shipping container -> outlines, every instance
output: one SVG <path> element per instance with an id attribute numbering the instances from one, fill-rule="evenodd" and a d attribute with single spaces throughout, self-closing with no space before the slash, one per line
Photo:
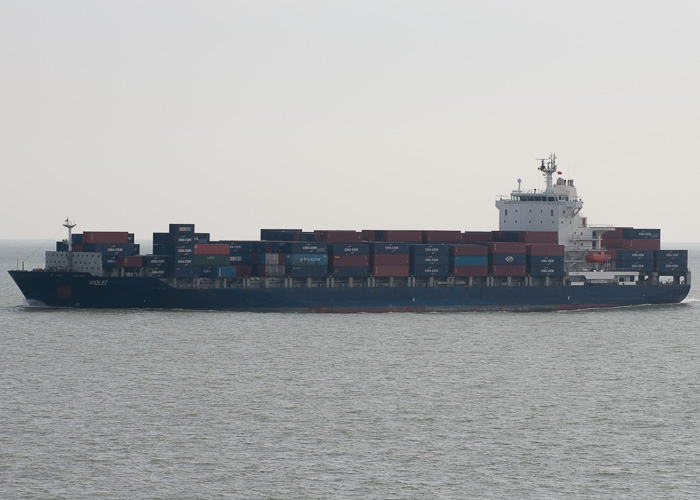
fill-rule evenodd
<path id="1" fill-rule="evenodd" d="M 78 234 L 72 234 L 71 236 L 71 240 L 72 244 L 82 244 L 83 242 L 83 235 L 80 233 L 76 233 Z"/>
<path id="2" fill-rule="evenodd" d="M 449 246 L 449 254 L 452 256 L 488 256 L 488 247 L 484 245 L 476 245 L 464 244 L 462 245 Z"/>
<path id="3" fill-rule="evenodd" d="M 209 243 L 210 241 L 210 233 L 195 233 L 194 236 L 194 242 L 197 243 Z"/>
<path id="4" fill-rule="evenodd" d="M 194 247 L 193 245 L 190 245 L 186 246 L 176 246 L 174 249 L 173 255 L 177 257 L 182 256 L 190 256 L 194 254 Z"/>
<path id="5" fill-rule="evenodd" d="M 287 254 L 285 260 L 286 265 L 291 266 L 328 266 L 328 256 L 325 254 Z"/>
<path id="6" fill-rule="evenodd" d="M 118 256 L 116 262 L 117 266 L 122 267 L 143 267 L 143 256 Z"/>
<path id="7" fill-rule="evenodd" d="M 422 241 L 427 244 L 436 243 L 462 243 L 462 234 L 460 231 L 448 230 L 431 230 L 429 231 L 423 231 L 423 237 Z"/>
<path id="8" fill-rule="evenodd" d="M 616 250 L 616 259 L 618 262 L 623 261 L 634 261 L 645 260 L 652 261 L 654 258 L 654 252 L 650 250 Z"/>
<path id="9" fill-rule="evenodd" d="M 71 247 L 71 251 L 76 252 L 83 252 L 83 244 L 72 244 Z M 136 244 L 133 252 L 138 253 L 137 246 Z"/>
<path id="10" fill-rule="evenodd" d="M 298 237 L 298 241 L 306 242 L 310 242 L 315 241 L 313 232 L 301 232 Z"/>
<path id="11" fill-rule="evenodd" d="M 439 254 L 429 254 L 425 255 L 419 254 L 411 255 L 410 262 L 412 268 L 416 267 L 425 266 L 449 266 L 449 255 Z"/>
<path id="12" fill-rule="evenodd" d="M 239 254 L 235 255 L 228 255 L 229 265 L 252 265 L 254 261 L 253 258 L 253 254 Z M 263 258 L 262 264 L 265 264 L 264 260 L 264 254 L 260 254 Z M 258 263 L 262 263 L 259 260 Z"/>
<path id="13" fill-rule="evenodd" d="M 272 241 L 299 241 L 299 235 L 304 231 L 301 229 L 261 229 L 260 232 L 261 236 L 260 237 L 261 240 Z"/>
<path id="14" fill-rule="evenodd" d="M 488 276 L 488 267 L 480 265 L 478 266 L 457 266 L 450 268 L 450 272 L 453 276 L 458 277 L 479 277 Z"/>
<path id="15" fill-rule="evenodd" d="M 175 266 L 176 267 L 186 267 L 193 266 L 194 264 L 194 260 L 192 255 L 189 256 L 179 257 L 174 258 Z"/>
<path id="16" fill-rule="evenodd" d="M 175 267 L 173 274 L 175 278 L 190 278 L 194 277 L 194 266 L 186 266 L 184 267 Z"/>
<path id="17" fill-rule="evenodd" d="M 526 274 L 526 265 L 496 265 L 494 266 L 489 266 L 489 272 L 491 276 L 498 277 L 505 277 L 512 276 L 510 277 L 525 276 Z"/>
<path id="18" fill-rule="evenodd" d="M 91 231 L 83 232 L 83 244 L 129 244 L 129 232 L 113 232 Z"/>
<path id="19" fill-rule="evenodd" d="M 505 243 L 508 242 L 519 242 L 519 231 L 491 231 L 491 242 L 501 242 Z"/>
<path id="20" fill-rule="evenodd" d="M 410 263 L 410 256 L 408 253 L 402 254 L 396 254 L 390 253 L 388 254 L 374 254 L 370 255 L 370 265 L 375 266 L 408 266 Z"/>
<path id="21" fill-rule="evenodd" d="M 180 233 L 187 233 L 193 236 L 195 231 L 195 224 L 169 224 L 169 234 L 173 235 Z"/>
<path id="22" fill-rule="evenodd" d="M 687 260 L 681 259 L 676 259 L 674 260 L 665 260 L 656 262 L 655 269 L 659 272 L 688 272 L 688 264 Z"/>
<path id="23" fill-rule="evenodd" d="M 350 244 L 344 243 L 342 244 L 328 244 L 328 252 L 329 256 L 354 255 L 369 255 L 369 245 L 362 243 Z"/>
<path id="24" fill-rule="evenodd" d="M 649 272 L 654 270 L 655 265 L 653 260 L 631 260 L 627 261 L 616 261 L 615 266 L 616 270 L 625 270 L 640 271 Z"/>
<path id="25" fill-rule="evenodd" d="M 83 245 L 84 251 L 91 252 L 99 252 L 104 255 L 119 256 L 129 256 L 134 255 L 134 245 L 127 243 L 118 244 L 102 243 L 88 243 Z"/>
<path id="26" fill-rule="evenodd" d="M 604 248 L 615 249 L 660 250 L 660 240 L 650 239 L 627 240 L 619 239 L 613 239 L 615 240 L 608 239 L 603 244 Z"/>
<path id="27" fill-rule="evenodd" d="M 360 266 L 369 267 L 369 255 L 336 255 L 329 258 L 329 266 L 333 267 L 356 266 Z"/>
<path id="28" fill-rule="evenodd" d="M 623 230 L 622 235 L 622 239 L 628 240 L 649 239 L 660 240 L 660 229 L 636 229 L 628 228 Z"/>
<path id="29" fill-rule="evenodd" d="M 688 257 L 688 250 L 657 250 L 655 254 L 657 261 L 676 260 L 681 259 L 687 261 Z"/>
<path id="30" fill-rule="evenodd" d="M 213 267 L 204 265 L 193 265 L 194 273 L 194 277 L 201 278 L 209 278 L 213 277 Z"/>
<path id="31" fill-rule="evenodd" d="M 362 240 L 362 233 L 357 231 L 349 230 L 317 230 L 313 232 L 314 236 L 314 241 L 332 243 L 360 243 Z"/>
<path id="32" fill-rule="evenodd" d="M 172 240 L 170 233 L 162 233 L 154 232 L 153 235 L 153 245 L 157 244 L 166 245 L 170 244 Z"/>
<path id="33" fill-rule="evenodd" d="M 476 232 L 472 231 L 462 232 L 461 242 L 465 244 L 484 243 L 491 242 L 491 232 L 478 231 Z"/>
<path id="34" fill-rule="evenodd" d="M 370 273 L 375 277 L 409 277 L 409 265 L 375 265 L 370 268 Z"/>
<path id="35" fill-rule="evenodd" d="M 173 261 L 172 258 L 173 257 L 161 255 L 150 255 L 148 256 L 144 256 L 144 266 L 151 268 L 156 268 L 167 267 L 171 265 Z"/>
<path id="36" fill-rule="evenodd" d="M 225 278 L 232 278 L 237 277 L 237 266 L 218 266 L 212 268 L 212 277 Z"/>
<path id="37" fill-rule="evenodd" d="M 148 275 L 155 277 L 159 277 L 159 278 L 168 276 L 170 274 L 168 269 L 166 268 L 148 268 Z"/>
<path id="38" fill-rule="evenodd" d="M 56 244 L 56 251 L 59 252 L 67 252 L 68 250 L 68 244 L 64 241 L 57 241 Z"/>
<path id="39" fill-rule="evenodd" d="M 563 257 L 559 256 L 528 256 L 527 266 L 561 266 L 563 270 L 564 261 Z"/>
<path id="40" fill-rule="evenodd" d="M 128 233 L 128 243 L 135 243 L 135 237 L 134 233 Z"/>
<path id="41" fill-rule="evenodd" d="M 525 253 L 517 253 L 513 254 L 509 253 L 496 253 L 489 255 L 489 263 L 494 266 L 509 265 L 526 265 L 526 257 Z"/>
<path id="42" fill-rule="evenodd" d="M 220 240 L 218 244 L 228 244 L 229 248 L 229 255 L 252 253 L 263 253 L 267 251 L 268 242 L 264 241 L 231 240 Z"/>
<path id="43" fill-rule="evenodd" d="M 193 262 L 195 266 L 225 266 L 230 264 L 229 260 L 230 256 L 228 255 L 193 255 Z"/>
<path id="44" fill-rule="evenodd" d="M 369 243 L 369 250 L 371 254 L 409 254 L 409 243 L 399 242 L 393 242 L 389 243 L 383 242 L 379 242 L 375 243 Z"/>
<path id="45" fill-rule="evenodd" d="M 409 252 L 411 256 L 418 255 L 438 255 L 449 256 L 449 246 L 441 244 L 415 244 L 409 246 Z"/>
<path id="46" fill-rule="evenodd" d="M 416 277 L 445 277 L 449 276 L 449 269 L 448 265 L 431 265 L 429 266 L 416 266 L 411 269 L 411 274 Z"/>
<path id="47" fill-rule="evenodd" d="M 563 263 L 557 264 L 543 264 L 533 265 L 528 268 L 528 274 L 534 277 L 562 277 L 564 274 L 564 268 Z"/>
<path id="48" fill-rule="evenodd" d="M 565 246 L 556 244 L 541 244 L 536 243 L 532 244 L 527 244 L 527 255 L 536 256 L 559 256 L 563 257 L 565 252 Z"/>
<path id="49" fill-rule="evenodd" d="M 194 243 L 194 255 L 229 255 L 229 244 L 223 243 Z"/>
<path id="50" fill-rule="evenodd" d="M 490 254 L 498 254 L 509 253 L 511 254 L 522 253 L 522 254 L 526 253 L 526 244 L 519 242 L 492 242 L 488 244 L 488 250 Z"/>
<path id="51" fill-rule="evenodd" d="M 366 242 L 381 241 L 381 231 L 375 230 L 362 230 L 361 233 L 361 239 Z"/>
<path id="52" fill-rule="evenodd" d="M 552 244 L 558 244 L 558 232 L 548 231 L 518 231 L 518 239 L 517 241 L 525 243 Z"/>
<path id="53" fill-rule="evenodd" d="M 259 274 L 265 277 L 280 277 L 282 278 L 286 276 L 285 272 L 286 268 L 284 265 L 266 265 L 259 267 Z"/>
<path id="54" fill-rule="evenodd" d="M 327 266 L 313 265 L 303 265 L 299 266 L 289 265 L 285 267 L 285 273 L 287 277 L 298 278 L 325 278 L 328 274 L 328 270 Z"/>
<path id="55" fill-rule="evenodd" d="M 423 237 L 422 231 L 412 230 L 381 230 L 381 241 L 394 242 L 422 243 Z"/>
<path id="56" fill-rule="evenodd" d="M 464 267 L 487 266 L 488 264 L 488 256 L 451 256 L 449 262 L 451 267 Z"/>
<path id="57" fill-rule="evenodd" d="M 345 278 L 349 277 L 358 278 L 363 278 L 369 276 L 369 268 L 361 266 L 342 266 L 338 267 L 331 267 L 329 270 L 330 275 L 337 278 Z"/>
<path id="58" fill-rule="evenodd" d="M 320 242 L 282 242 L 280 245 L 280 253 L 295 254 L 326 254 L 328 246 L 326 243 Z"/>
<path id="59" fill-rule="evenodd" d="M 171 255 L 172 253 L 172 249 L 171 245 L 165 245 L 154 243 L 153 246 L 153 253 L 159 255 Z"/>

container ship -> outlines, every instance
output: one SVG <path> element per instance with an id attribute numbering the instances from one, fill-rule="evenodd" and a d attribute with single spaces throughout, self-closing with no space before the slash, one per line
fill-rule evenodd
<path id="1" fill-rule="evenodd" d="M 198 233 L 193 223 L 169 223 L 168 232 L 153 233 L 153 254 L 142 255 L 133 233 L 97 231 L 73 232 L 75 225 L 66 219 L 69 239 L 56 243 L 56 250 L 47 251 L 45 269 L 8 271 L 30 305 L 77 308 L 134 308 L 228 310 L 271 312 L 301 311 L 314 312 L 547 311 L 681 302 L 689 293 L 691 281 L 687 250 L 661 250 L 659 229 L 590 225 L 581 213 L 583 205 L 572 180 L 562 178 L 554 154 L 537 167 L 546 178 L 546 189 L 525 191 L 518 188 L 495 202 L 500 215 L 498 231 L 426 230 L 340 230 L 262 229 L 259 241 L 213 240 L 208 233 Z"/>

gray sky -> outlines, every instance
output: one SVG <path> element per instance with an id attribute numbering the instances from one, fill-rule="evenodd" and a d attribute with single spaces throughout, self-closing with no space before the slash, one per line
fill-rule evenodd
<path id="1" fill-rule="evenodd" d="M 306 229 L 498 229 L 497 194 L 508 194 L 522 177 L 524 189 L 544 186 L 535 160 L 556 151 L 564 177 L 574 179 L 590 223 L 661 229 L 664 242 L 700 242 L 694 186 L 700 182 L 700 1 L 328 1 L 66 1 L 0 0 L 0 164 L 3 186 L 0 207 L 5 217 L 4 238 L 58 238 L 64 235 L 60 224 L 68 215 L 78 223 L 76 230 L 134 231 L 138 240 L 166 230 L 170 222 L 192 222 L 216 239 L 257 239 L 261 227 L 296 227 Z"/>

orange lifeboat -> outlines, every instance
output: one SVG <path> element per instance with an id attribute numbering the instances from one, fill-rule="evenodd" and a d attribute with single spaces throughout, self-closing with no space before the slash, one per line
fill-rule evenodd
<path id="1" fill-rule="evenodd" d="M 603 251 L 599 253 L 595 253 L 589 254 L 586 257 L 586 262 L 593 263 L 602 263 L 607 262 L 608 258 Z"/>

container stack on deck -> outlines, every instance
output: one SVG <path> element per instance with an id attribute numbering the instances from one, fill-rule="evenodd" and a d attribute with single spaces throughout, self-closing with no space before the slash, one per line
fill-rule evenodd
<path id="1" fill-rule="evenodd" d="M 390 277 L 408 277 L 410 272 L 409 267 L 410 261 L 409 244 L 404 242 L 398 242 L 390 243 L 378 241 L 369 243 L 370 273 L 375 277 L 383 278 Z"/>
<path id="2" fill-rule="evenodd" d="M 442 244 L 414 244 L 410 246 L 410 274 L 416 277 L 445 277 L 449 276 L 449 246 Z"/>
<path id="3" fill-rule="evenodd" d="M 483 277 L 488 276 L 488 247 L 483 245 L 468 244 L 462 245 L 449 246 L 450 254 L 449 260 L 450 270 L 450 274 L 456 277 Z"/>

